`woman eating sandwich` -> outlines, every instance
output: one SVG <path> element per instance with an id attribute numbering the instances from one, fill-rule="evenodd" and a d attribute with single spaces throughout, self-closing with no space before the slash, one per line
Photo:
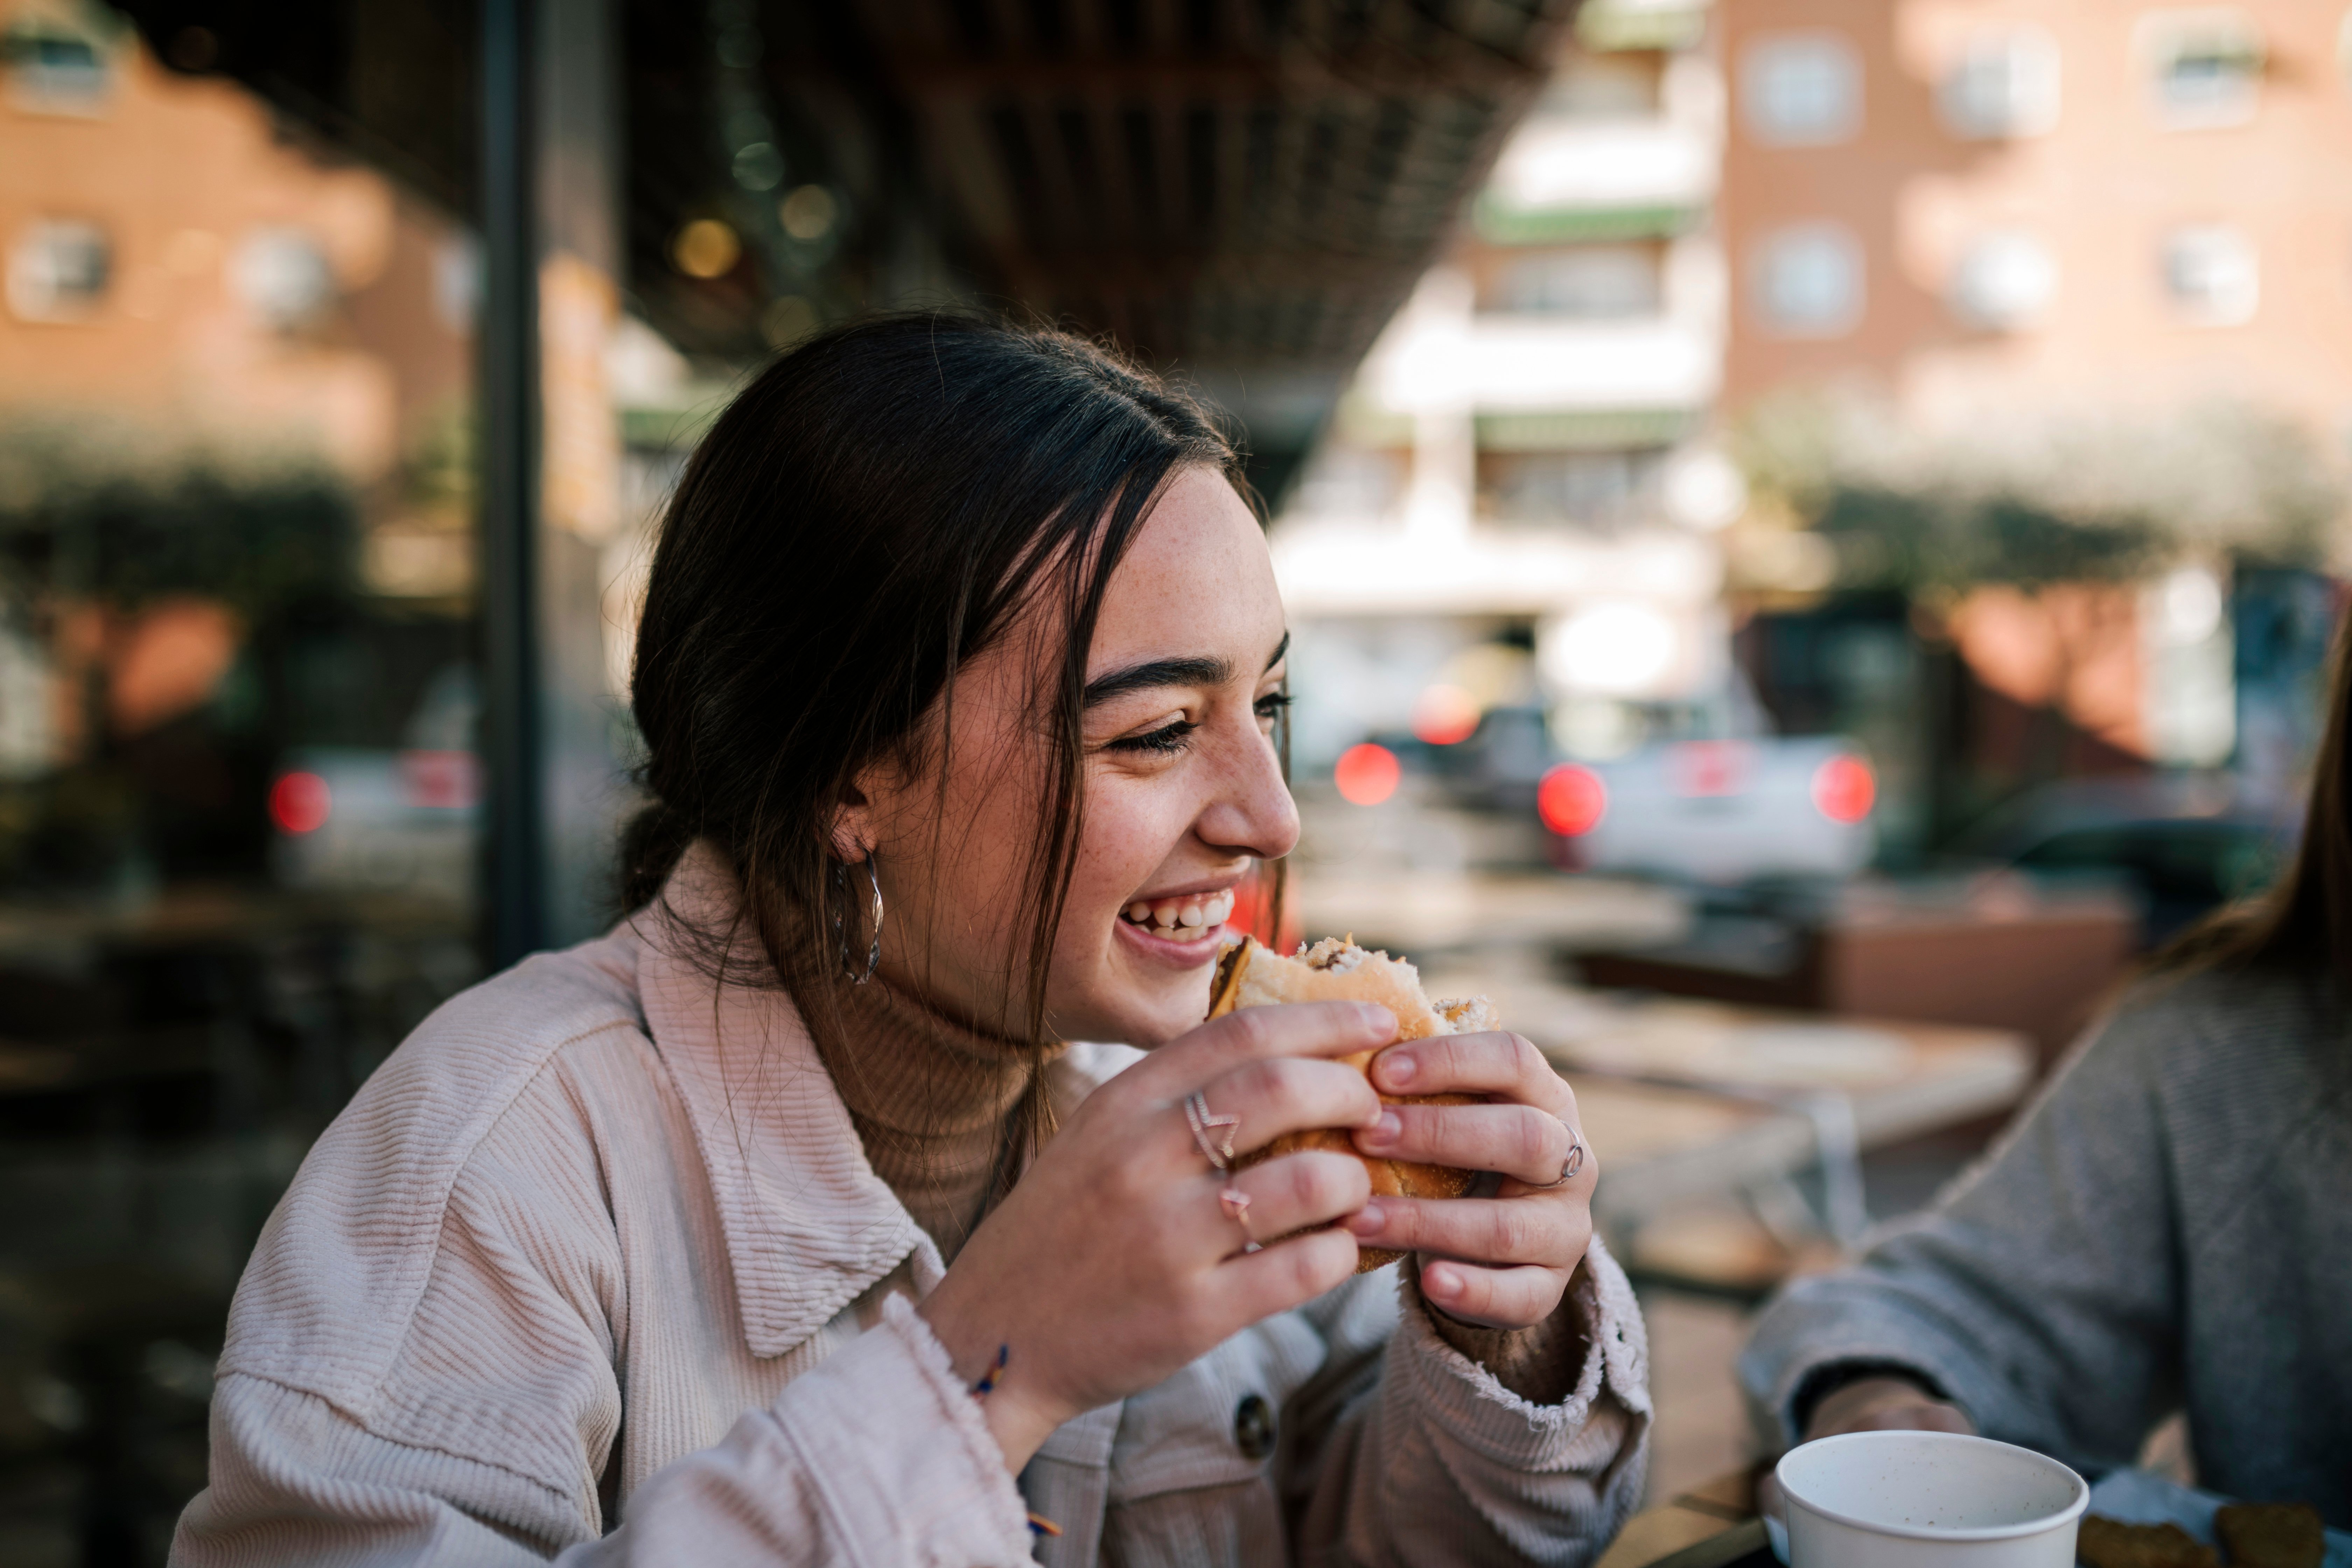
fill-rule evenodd
<path id="1" fill-rule="evenodd" d="M 1279 756 L 1286 637 L 1266 547 L 1232 448 L 1197 404 L 1101 350 L 1065 336 L 929 315 L 841 328 L 780 358 L 734 402 L 697 451 L 664 521 L 637 641 L 633 701 L 652 802 L 623 851 L 628 917 L 603 940 L 530 960 L 451 1001 L 420 1026 L 322 1137 L 265 1232 L 238 1292 L 215 1400 L 210 1485 L 182 1519 L 173 1560 L 201 1563 L 1582 1563 L 1597 1555 L 1640 1496 L 1649 1416 L 1643 1331 L 1625 1279 L 1591 1235 L 1591 1160 L 1568 1089 L 1526 1042 L 1501 1032 L 1401 1034 L 1394 1010 L 1356 999 L 1240 1006 L 1202 1023 L 1236 889 L 1297 836 Z M 1362 1158 L 1487 1174 L 1470 1196 L 1375 1196 Z M 1393 1271 L 1355 1272 L 1370 1251 L 1409 1255 Z"/>

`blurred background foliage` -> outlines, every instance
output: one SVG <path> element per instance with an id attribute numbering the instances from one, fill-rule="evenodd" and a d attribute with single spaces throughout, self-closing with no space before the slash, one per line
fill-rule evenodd
<path id="1" fill-rule="evenodd" d="M 2347 504 L 2342 481 L 2301 426 L 2263 409 L 2220 401 L 2161 419 L 2038 419 L 2030 426 L 1981 426 L 1963 435 L 1923 433 L 1872 401 L 1811 389 L 1762 402 L 1737 426 L 1735 444 L 1756 500 L 1751 518 L 1766 528 L 1811 531 L 1827 546 L 1835 587 L 1945 596 L 1986 584 L 2032 589 L 2055 584 L 2134 581 L 2179 560 L 2225 560 L 2249 566 L 2315 568 L 2328 563 L 2330 526 Z"/>
<path id="2" fill-rule="evenodd" d="M 100 427 L 79 421 L 16 420 L 0 427 L 0 547 L 13 576 L 48 583 L 50 592 L 132 611 L 168 596 L 195 595 L 220 602 L 247 626 L 258 626 L 306 604 L 336 598 L 351 591 L 360 509 L 349 481 L 308 456 L 191 446 L 130 426 Z"/>

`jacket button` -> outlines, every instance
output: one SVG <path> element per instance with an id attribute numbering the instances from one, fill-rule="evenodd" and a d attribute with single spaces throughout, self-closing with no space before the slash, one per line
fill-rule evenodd
<path id="1" fill-rule="evenodd" d="M 1276 1436 L 1276 1419 L 1270 1405 L 1261 1394 L 1252 1393 L 1239 1401 L 1234 1418 L 1234 1440 L 1244 1458 L 1254 1460 L 1265 1458 L 1273 1450 Z"/>

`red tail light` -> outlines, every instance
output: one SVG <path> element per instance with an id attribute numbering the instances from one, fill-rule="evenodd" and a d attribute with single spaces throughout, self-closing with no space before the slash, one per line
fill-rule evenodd
<path id="1" fill-rule="evenodd" d="M 1378 805 L 1392 795 L 1401 781 L 1402 766 L 1393 752 L 1375 743 L 1366 742 L 1350 747 L 1339 756 L 1334 769 L 1334 781 L 1340 795 L 1349 803 L 1363 805 Z"/>
<path id="2" fill-rule="evenodd" d="M 273 784 L 268 797 L 268 811 L 274 825 L 289 835 L 308 834 L 324 826 L 331 812 L 331 795 L 326 781 L 315 773 L 293 772 L 282 775 Z"/>
<path id="3" fill-rule="evenodd" d="M 1856 824 L 1868 816 L 1875 802 L 1875 778 L 1869 765 L 1855 756 L 1841 754 L 1825 761 L 1816 771 L 1810 784 L 1812 802 L 1821 814 L 1835 823 Z"/>
<path id="4" fill-rule="evenodd" d="M 1559 764 L 1545 773 L 1538 784 L 1538 816 L 1550 831 L 1569 838 L 1591 832 L 1605 816 L 1608 802 L 1606 786 L 1599 775 L 1589 769 L 1576 764 Z"/>

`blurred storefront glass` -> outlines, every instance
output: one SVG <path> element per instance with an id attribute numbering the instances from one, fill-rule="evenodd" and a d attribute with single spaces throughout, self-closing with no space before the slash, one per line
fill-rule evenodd
<path id="1" fill-rule="evenodd" d="M 7 285 L 0 323 L 0 1557 L 12 1562 L 157 1562 L 173 1510 L 201 1478 L 204 1400 L 226 1300 L 256 1231 L 313 1133 L 425 1010 L 480 973 L 474 938 L 479 799 L 474 371 L 479 247 L 461 218 L 378 169 L 290 125 L 239 86 L 168 68 L 124 17 L 100 6 L 26 0 L 0 8 L 0 229 Z"/>

